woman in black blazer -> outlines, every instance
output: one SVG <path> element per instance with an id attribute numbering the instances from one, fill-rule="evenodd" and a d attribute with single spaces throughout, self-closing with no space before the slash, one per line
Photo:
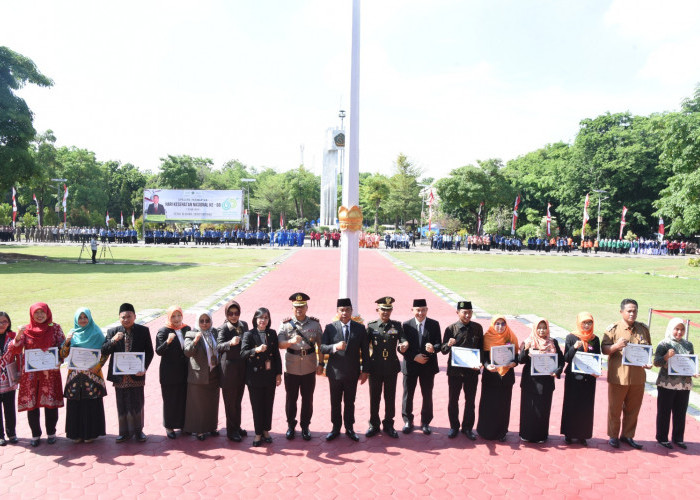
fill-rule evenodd
<path id="1" fill-rule="evenodd" d="M 165 327 L 159 329 L 156 339 L 156 354 L 162 357 L 159 368 L 159 373 L 163 403 L 163 423 L 168 438 L 176 439 L 175 429 L 183 429 L 185 420 L 187 392 L 187 382 L 189 361 L 184 352 L 185 335 L 191 328 L 183 323 L 183 312 L 179 306 L 171 306 L 166 312 L 167 321 Z"/>
<path id="2" fill-rule="evenodd" d="M 250 398 L 254 421 L 255 435 L 253 446 L 260 446 L 262 442 L 271 443 L 272 439 L 269 433 L 271 426 L 275 389 L 281 383 L 282 365 L 276 332 L 268 327 L 271 323 L 269 310 L 265 308 L 259 308 L 255 313 L 252 321 L 253 329 L 244 334 L 241 349 L 241 357 L 246 360 L 246 381 Z"/>

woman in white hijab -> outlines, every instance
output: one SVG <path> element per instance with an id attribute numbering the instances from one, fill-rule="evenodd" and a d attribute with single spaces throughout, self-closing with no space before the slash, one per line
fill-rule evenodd
<path id="1" fill-rule="evenodd" d="M 194 434 L 201 442 L 205 439 L 207 434 L 218 435 L 219 386 L 220 370 L 218 353 L 216 349 L 217 329 L 213 327 L 213 318 L 209 312 L 198 313 L 198 326 L 185 334 L 184 353 L 189 361 L 187 398 L 184 431 Z"/>
<path id="2" fill-rule="evenodd" d="M 659 444 L 670 449 L 674 447 L 668 439 L 669 427 L 672 415 L 673 425 L 672 440 L 679 448 L 687 449 L 684 439 L 685 423 L 690 391 L 692 387 L 692 380 L 690 376 L 670 375 L 668 368 L 669 359 L 677 355 L 685 355 L 694 354 L 693 345 L 684 338 L 686 330 L 683 320 L 679 318 L 673 318 L 669 321 L 666 331 L 665 337 L 657 347 L 654 359 L 654 365 L 660 368 L 657 383 L 658 394 L 657 403 L 656 438 Z M 697 358 L 695 358 L 696 368 L 697 373 Z"/>

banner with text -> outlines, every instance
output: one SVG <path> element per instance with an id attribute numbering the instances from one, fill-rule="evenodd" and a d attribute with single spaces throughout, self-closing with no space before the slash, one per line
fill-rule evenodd
<path id="1" fill-rule="evenodd" d="M 180 190 L 146 189 L 144 193 L 143 208 L 144 222 L 241 222 L 243 213 L 243 190 Z"/>

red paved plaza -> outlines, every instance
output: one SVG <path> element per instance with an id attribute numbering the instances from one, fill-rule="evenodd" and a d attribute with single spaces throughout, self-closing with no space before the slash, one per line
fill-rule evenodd
<path id="1" fill-rule="evenodd" d="M 689 416 L 686 431 L 687 451 L 662 449 L 654 440 L 656 400 L 646 394 L 635 439 L 645 446 L 641 452 L 625 446 L 616 451 L 606 444 L 607 384 L 602 376 L 597 389 L 594 435 L 587 448 L 566 445 L 559 431 L 564 379 L 557 381 L 552 411 L 549 442 L 540 445 L 522 444 L 518 436 L 520 390 L 517 381 L 513 393 L 510 432 L 506 443 L 470 441 L 462 435 L 448 440 L 446 356 L 440 356 L 441 372 L 435 379 L 433 435 L 427 436 L 418 431 L 395 440 L 381 434 L 368 440 L 363 436 L 369 415 L 367 384 L 358 387 L 355 430 L 363 435 L 357 444 L 343 435 L 329 444 L 323 438 L 330 429 L 329 391 L 326 378 L 317 379 L 311 442 L 285 440 L 284 386 L 277 388 L 272 434 L 274 443 L 253 449 L 251 433 L 242 443 L 231 443 L 224 435 L 201 442 L 184 435 L 173 441 L 166 438 L 161 423 L 161 400 L 156 356 L 147 376 L 145 432 L 150 436 L 146 443 L 115 444 L 117 425 L 113 387 L 109 384 L 105 405 L 108 435 L 91 444 L 74 444 L 63 437 L 65 409 L 60 410 L 58 443 L 50 447 L 44 439 L 36 450 L 29 447 L 30 434 L 25 413 L 18 414 L 19 444 L 0 448 L 0 494 L 17 498 L 107 498 L 302 497 L 334 498 L 392 496 L 474 497 L 479 498 L 541 496 L 554 498 L 603 497 L 649 497 L 692 498 L 698 494 L 697 476 L 700 465 L 700 424 Z M 257 306 L 271 309 L 273 328 L 292 311 L 287 297 L 298 290 L 310 294 L 309 314 L 319 318 L 323 326 L 333 318 L 338 289 L 339 252 L 333 250 L 301 249 L 237 297 L 242 307 L 242 318 L 249 322 Z M 430 317 L 439 320 L 443 329 L 457 319 L 453 307 L 401 271 L 377 251 L 360 251 L 360 285 L 359 310 L 367 323 L 375 318 L 374 299 L 389 294 L 397 299 L 392 319 L 408 320 L 412 298 L 427 297 Z M 243 402 L 243 427 L 252 431 L 252 417 L 247 393 Z M 401 380 L 397 389 L 397 428 L 401 428 Z M 529 332 L 523 324 L 510 324 L 521 339 Z M 159 319 L 149 324 L 153 337 L 165 320 Z M 215 313 L 215 325 L 223 323 L 223 311 Z M 225 419 L 221 403 L 219 423 L 223 430 Z M 130 297 L 115 298 L 115 309 Z M 415 406 L 420 409 L 420 390 L 416 391 Z M 186 322 L 194 325 L 194 317 L 186 316 Z"/>

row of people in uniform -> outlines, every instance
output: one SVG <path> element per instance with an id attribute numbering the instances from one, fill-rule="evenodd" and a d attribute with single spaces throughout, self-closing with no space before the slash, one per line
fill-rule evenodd
<path id="1" fill-rule="evenodd" d="M 346 435 L 356 442 L 354 406 L 358 385 L 369 381 L 370 411 L 368 439 L 383 431 L 388 437 L 400 437 L 395 427 L 395 399 L 399 372 L 403 377 L 402 432 L 408 434 L 415 429 L 413 402 L 418 385 L 423 396 L 418 422 L 424 435 L 432 434 L 434 376 L 439 372 L 438 353 L 447 355 L 449 439 L 464 433 L 469 439 L 506 440 L 509 429 L 512 390 L 517 364 L 524 366 L 521 376 L 520 438 L 534 443 L 547 440 L 555 378 L 565 373 L 561 431 L 567 443 L 578 442 L 585 445 L 593 430 L 596 376 L 571 372 L 571 363 L 577 352 L 608 354 L 608 444 L 618 448 L 621 441 L 637 449 L 642 446 L 633 440 L 644 393 L 645 368 L 621 364 L 621 351 L 627 343 L 651 344 L 648 328 L 636 321 L 637 303 L 629 298 L 621 302 L 621 320 L 608 327 L 601 342 L 594 332 L 594 319 L 588 312 L 577 315 L 577 329 L 566 337 L 564 349 L 550 336 L 548 320 L 537 319 L 528 338 L 520 343 L 502 315 L 496 315 L 486 331 L 472 319 L 472 303 L 463 300 L 456 305 L 457 320 L 442 332 L 438 321 L 427 317 L 428 309 L 425 299 L 413 300 L 411 319 L 402 323 L 391 319 L 394 299 L 386 296 L 376 301 L 378 318 L 365 326 L 352 320 L 353 308 L 349 299 L 337 300 L 337 319 L 323 328 L 317 319 L 307 315 L 309 296 L 300 292 L 290 296 L 294 316 L 283 320 L 277 332 L 269 327 L 273 319 L 265 307 L 254 312 L 251 328 L 241 318 L 241 306 L 233 300 L 225 306 L 226 321 L 218 328 L 213 327 L 211 313 L 201 312 L 193 329 L 183 323 L 182 309 L 174 306 L 166 311 L 167 323 L 156 335 L 155 353 L 161 356 L 159 375 L 163 405 L 163 424 L 167 436 L 175 440 L 178 429 L 204 440 L 207 435 L 218 435 L 219 393 L 223 395 L 228 439 L 239 442 L 248 434 L 241 426 L 241 403 L 247 385 L 255 427 L 254 447 L 269 442 L 275 391 L 284 377 L 287 439 L 295 439 L 299 423 L 302 438 L 309 441 L 316 376 L 326 373 L 329 383 L 332 427 L 325 440 L 337 439 L 344 425 Z M 155 354 L 149 329 L 136 323 L 135 308 L 126 302 L 119 309 L 120 325 L 103 334 L 86 307 L 76 310 L 73 327 L 65 337 L 47 305 L 39 302 L 30 308 L 30 322 L 14 334 L 8 314 L 0 312 L 0 396 L 4 412 L 0 445 L 16 442 L 15 392 L 19 385 L 17 410 L 27 412 L 33 446 L 39 446 L 42 433 L 39 410 L 43 406 L 48 443 L 55 444 L 58 409 L 66 403 L 66 437 L 75 441 L 91 441 L 106 434 L 103 398 L 107 393 L 102 367 L 109 361 L 107 379 L 115 385 L 120 443 L 133 437 L 143 442 L 145 374 Z M 684 447 L 685 418 L 692 381 L 689 377 L 668 375 L 667 360 L 676 354 L 693 354 L 693 345 L 684 338 L 684 322 L 676 317 L 669 322 L 664 340 L 656 348 L 654 364 L 659 367 L 656 430 L 656 439 L 664 447 Z M 57 347 L 60 360 L 67 359 L 73 347 L 100 350 L 100 360 L 89 370 L 70 369 L 63 388 L 60 370 L 24 371 L 24 350 Z M 138 352 L 144 355 L 144 370 L 132 375 L 114 374 L 114 352 Z M 531 353 L 557 353 L 558 365 L 550 376 L 531 376 Z M 452 347 L 480 349 L 482 366 L 474 369 L 455 366 L 452 362 Z M 516 357 L 506 366 L 491 365 L 491 348 L 512 343 Z M 475 398 L 480 379 L 481 391 L 477 422 Z M 284 350 L 286 369 L 283 374 L 280 350 Z M 460 416 L 459 403 L 464 394 L 464 408 Z M 674 425 L 670 441 L 668 436 L 671 419 Z M 382 399 L 385 414 L 379 415 Z"/>

